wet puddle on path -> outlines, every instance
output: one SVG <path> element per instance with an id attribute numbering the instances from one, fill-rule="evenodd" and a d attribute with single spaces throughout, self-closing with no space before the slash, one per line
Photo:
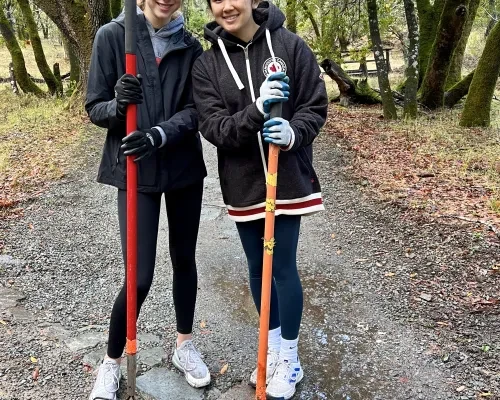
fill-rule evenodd
<path id="1" fill-rule="evenodd" d="M 378 365 L 371 361 L 372 351 L 380 337 L 377 328 L 355 323 L 357 319 L 353 317 L 357 310 L 352 304 L 354 294 L 350 293 L 348 285 L 341 287 L 330 277 L 301 272 L 304 292 L 304 315 L 301 328 L 299 347 L 299 352 L 306 376 L 304 380 L 299 386 L 295 399 L 312 400 L 332 399 L 337 400 L 365 400 L 380 399 L 376 395 L 383 383 L 379 376 Z M 234 280 L 228 279 L 228 274 L 218 270 L 214 281 L 216 290 L 222 295 L 230 293 L 231 313 L 234 319 L 246 324 L 258 326 L 258 317 L 249 290 L 247 281 L 240 275 Z"/>

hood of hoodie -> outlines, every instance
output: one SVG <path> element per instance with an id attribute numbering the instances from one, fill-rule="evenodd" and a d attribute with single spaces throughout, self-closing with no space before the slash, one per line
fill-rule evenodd
<path id="1" fill-rule="evenodd" d="M 273 4 L 263 0 L 253 12 L 253 16 L 256 23 L 260 26 L 253 38 L 252 41 L 255 41 L 261 37 L 264 37 L 266 29 L 272 32 L 282 27 L 286 19 L 285 16 L 280 9 Z M 212 21 L 205 26 L 204 31 L 204 37 L 211 43 L 218 46 L 218 38 L 222 39 L 228 50 L 238 45 L 238 38 L 231 39 L 232 35 L 228 34 L 216 21 Z"/>
<path id="2" fill-rule="evenodd" d="M 137 15 L 143 18 L 146 24 L 152 43 L 155 55 L 157 59 L 161 59 L 162 56 L 172 48 L 180 43 L 184 37 L 183 31 L 184 25 L 184 17 L 182 13 L 178 11 L 173 14 L 170 22 L 159 29 L 157 31 L 145 16 L 142 10 L 137 5 Z M 125 23 L 125 13 L 123 10 L 122 13 L 112 21 L 124 27 Z"/>

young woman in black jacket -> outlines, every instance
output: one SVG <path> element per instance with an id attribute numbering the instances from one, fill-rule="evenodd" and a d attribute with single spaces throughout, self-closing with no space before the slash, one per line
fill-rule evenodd
<path id="1" fill-rule="evenodd" d="M 141 79 L 125 74 L 124 15 L 101 27 L 96 36 L 93 47 L 86 100 L 86 109 L 92 122 L 108 130 L 97 181 L 117 187 L 119 225 L 124 259 L 126 254 L 126 156 L 135 155 L 138 169 L 138 310 L 144 301 L 150 288 L 154 272 L 161 199 L 165 197 L 169 228 L 169 245 L 173 271 L 173 295 L 178 334 L 172 360 L 175 366 L 183 372 L 190 386 L 200 387 L 210 384 L 210 373 L 192 342 L 192 329 L 197 291 L 197 274 L 195 254 L 202 200 L 203 180 L 206 174 L 198 128 L 198 119 L 194 104 L 192 90 L 191 67 L 202 52 L 202 46 L 184 28 L 184 18 L 178 11 L 182 0 L 143 0 L 141 8 L 137 7 L 137 69 Z M 126 339 L 126 287 L 123 286 L 114 304 L 111 315 L 107 355 L 100 368 L 90 399 L 116 399 L 120 376 L 119 366 Z M 138 131 L 125 137 L 125 116 L 128 104 L 137 104 Z"/>
<path id="2" fill-rule="evenodd" d="M 325 86 L 315 57 L 303 40 L 283 27 L 285 16 L 274 4 L 254 0 L 207 0 L 215 20 L 205 27 L 205 38 L 212 43 L 212 48 L 198 59 L 193 68 L 193 80 L 196 105 L 200 115 L 200 131 L 206 139 L 217 147 L 220 182 L 229 217 L 235 221 L 248 262 L 251 290 L 257 309 L 260 309 L 262 278 L 264 219 L 266 206 L 275 207 L 275 239 L 267 375 L 267 398 L 289 399 L 294 395 L 296 384 L 304 377 L 297 352 L 297 345 L 303 307 L 303 293 L 296 262 L 301 217 L 324 209 L 318 179 L 312 165 L 312 144 L 326 120 L 328 103 Z M 281 146 L 277 178 L 277 199 L 275 205 L 266 204 L 266 187 L 268 143 Z M 282 118 L 269 119 L 270 105 L 275 102 L 282 102 Z M 256 385 L 256 369 L 250 377 L 251 384 Z"/>

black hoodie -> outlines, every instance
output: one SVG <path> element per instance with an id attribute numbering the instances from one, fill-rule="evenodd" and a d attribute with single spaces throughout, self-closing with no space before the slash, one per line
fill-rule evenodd
<path id="1" fill-rule="evenodd" d="M 200 181 L 206 176 L 206 172 L 198 129 L 198 118 L 193 99 L 192 89 L 191 68 L 195 60 L 203 52 L 199 42 L 183 29 L 171 36 L 161 62 L 157 65 L 156 56 L 144 14 L 140 12 L 137 16 L 137 72 L 142 75 L 142 87 L 145 101 L 137 107 L 137 119 L 138 129 L 146 129 L 156 126 L 160 126 L 167 135 L 167 143 L 153 155 L 138 162 L 138 191 L 143 192 L 164 192 L 185 187 Z M 117 81 L 125 72 L 124 27 L 124 14 L 100 28 L 95 37 L 92 54 L 85 107 L 93 123 L 108 130 L 97 181 L 112 185 L 126 190 L 126 159 L 120 147 L 126 131 L 124 122 L 116 119 L 116 101 L 114 97 L 114 87 Z"/>
<path id="2" fill-rule="evenodd" d="M 260 131 L 265 120 L 255 104 L 255 98 L 259 96 L 260 86 L 269 74 L 280 70 L 286 72 L 290 79 L 291 94 L 289 101 L 283 104 L 282 117 L 289 121 L 295 135 L 290 151 L 282 151 L 279 157 L 276 215 L 283 214 L 303 215 L 323 209 L 319 182 L 312 165 L 312 143 L 326 121 L 328 104 L 326 90 L 315 56 L 303 40 L 283 27 L 285 17 L 277 7 L 267 2 L 262 2 L 254 12 L 254 19 L 260 27 L 251 42 L 245 44 L 226 32 L 214 21 L 205 27 L 205 38 L 212 43 L 212 48 L 201 56 L 195 63 L 192 71 L 195 102 L 200 115 L 200 133 L 217 148 L 219 173 L 223 197 L 228 208 L 229 216 L 236 221 L 245 221 L 263 217 L 266 196 L 265 165 L 268 155 L 268 146 L 261 138 Z M 273 44 L 269 45 L 266 30 L 268 30 Z M 247 58 L 250 66 L 250 78 L 247 69 Z M 270 53 L 274 49 L 275 58 Z"/>

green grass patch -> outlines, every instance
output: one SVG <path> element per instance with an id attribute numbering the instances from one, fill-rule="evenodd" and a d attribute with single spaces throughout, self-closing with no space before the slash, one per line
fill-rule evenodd
<path id="1" fill-rule="evenodd" d="M 0 208 L 13 205 L 43 188 L 46 183 L 60 178 L 66 175 L 74 166 L 73 156 L 87 138 L 89 134 L 87 118 L 82 113 L 64 110 L 67 100 L 55 99 L 40 99 L 29 95 L 15 96 L 9 89 L 7 85 L 1 85 L 0 93 Z"/>

